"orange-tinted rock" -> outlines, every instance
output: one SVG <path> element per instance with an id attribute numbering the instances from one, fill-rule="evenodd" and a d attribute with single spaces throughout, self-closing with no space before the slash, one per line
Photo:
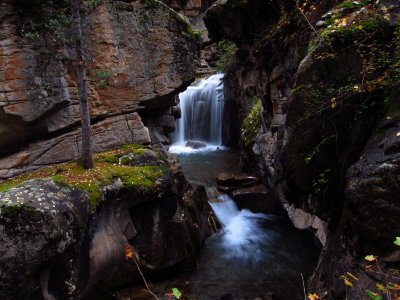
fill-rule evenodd
<path id="1" fill-rule="evenodd" d="M 95 137 L 94 150 L 105 149 L 105 145 L 116 146 L 127 140 L 134 143 L 168 142 L 166 135 L 173 130 L 174 122 L 171 113 L 161 114 L 175 104 L 175 96 L 187 86 L 194 78 L 199 45 L 199 41 L 188 34 L 188 25 L 184 19 L 162 3 L 156 2 L 155 7 L 147 7 L 145 3 L 137 1 L 130 3 L 108 0 L 93 11 L 88 19 L 90 31 L 85 32 L 88 63 L 87 81 L 92 123 L 99 119 L 104 126 L 106 121 L 115 122 L 115 116 L 126 116 L 141 109 L 141 114 L 148 116 L 145 109 L 159 110 L 152 122 L 157 133 L 150 133 L 156 139 L 150 142 L 148 133 L 142 136 L 125 134 L 119 143 L 115 142 L 116 129 L 104 130 L 99 139 Z M 10 155 L 0 159 L 0 174 L 15 174 L 11 157 L 18 156 L 17 149 L 45 153 L 55 140 L 63 145 L 66 156 L 61 158 L 77 158 L 78 152 L 76 144 L 71 136 L 77 137 L 77 128 L 80 124 L 80 118 L 75 69 L 71 62 L 74 54 L 69 48 L 57 48 L 40 32 L 46 51 L 26 38 L 20 36 L 18 25 L 25 21 L 12 0 L 3 0 L 0 4 L 0 155 Z M 21 169 L 36 168 L 35 159 Z M 122 132 L 127 132 L 129 126 L 127 122 Z M 111 128 L 123 123 L 119 120 L 117 125 L 110 123 Z M 143 124 L 140 118 L 136 122 L 143 128 Z M 9 134 L 16 127 L 16 134 Z M 159 116 L 161 124 L 156 120 Z M 47 163 L 58 159 L 51 159 Z"/>

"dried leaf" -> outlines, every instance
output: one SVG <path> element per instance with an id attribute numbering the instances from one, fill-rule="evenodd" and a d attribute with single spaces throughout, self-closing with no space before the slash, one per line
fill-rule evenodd
<path id="1" fill-rule="evenodd" d="M 130 245 L 126 245 L 125 248 L 125 258 L 127 261 L 135 259 L 134 258 L 134 254 L 133 249 Z"/>
<path id="2" fill-rule="evenodd" d="M 319 299 L 319 296 L 318 295 L 314 293 L 315 294 L 308 294 L 308 296 L 307 296 L 309 300 L 315 300 Z"/>

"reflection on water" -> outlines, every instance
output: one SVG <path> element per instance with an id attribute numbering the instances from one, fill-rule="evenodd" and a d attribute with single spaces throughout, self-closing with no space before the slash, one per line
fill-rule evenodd
<path id="1" fill-rule="evenodd" d="M 176 154 L 180 161 L 186 178 L 191 182 L 207 186 L 216 186 L 215 178 L 219 173 L 226 172 L 239 172 L 239 153 L 237 150 L 229 149 L 220 149 L 213 151 L 205 151 L 194 153 L 184 153 Z"/>

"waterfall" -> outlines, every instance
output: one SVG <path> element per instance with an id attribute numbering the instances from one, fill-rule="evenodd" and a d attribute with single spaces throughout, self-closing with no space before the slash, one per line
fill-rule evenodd
<path id="1" fill-rule="evenodd" d="M 233 200 L 226 195 L 223 194 L 218 197 L 221 202 L 214 202 L 210 204 L 215 214 L 223 227 L 221 232 L 222 236 L 219 247 L 220 247 L 225 257 L 234 259 L 249 260 L 256 262 L 263 258 L 263 251 L 274 236 L 266 233 L 262 226 L 262 222 L 267 219 L 271 219 L 273 217 L 258 213 L 254 213 L 246 209 L 241 210 L 239 211 Z"/>
<path id="2" fill-rule="evenodd" d="M 176 132 L 172 136 L 173 146 L 184 147 L 187 141 L 198 141 L 206 143 L 207 145 L 220 146 L 222 142 L 222 119 L 224 103 L 223 100 L 223 84 L 222 82 L 223 74 L 217 74 L 199 82 L 193 86 L 189 86 L 186 91 L 179 94 L 180 103 L 179 104 L 182 114 L 181 118 L 177 122 Z"/>

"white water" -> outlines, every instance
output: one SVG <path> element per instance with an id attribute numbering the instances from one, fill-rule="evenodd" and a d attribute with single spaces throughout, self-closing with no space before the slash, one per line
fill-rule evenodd
<path id="1" fill-rule="evenodd" d="M 261 224 L 263 220 L 269 219 L 272 217 L 259 213 L 254 213 L 246 209 L 244 209 L 239 211 L 233 200 L 226 195 L 222 195 L 218 198 L 223 202 L 211 203 L 210 204 L 215 214 L 222 225 L 222 238 L 219 245 L 224 253 L 222 254 L 227 258 L 232 258 L 244 260 L 250 260 L 256 262 L 262 259 L 263 253 L 267 244 L 269 244 L 274 235 L 267 234 Z"/>
<path id="2" fill-rule="evenodd" d="M 222 82 L 223 74 L 217 74 L 199 82 L 194 86 L 189 86 L 186 91 L 179 94 L 180 103 L 179 104 L 183 116 L 177 122 L 177 127 L 175 132 L 172 136 L 173 145 L 170 146 L 170 153 L 188 153 L 208 151 L 214 151 L 221 148 L 222 138 L 222 118 L 224 105 L 223 98 L 223 84 Z M 193 149 L 189 147 L 185 147 L 187 141 L 198 141 L 205 142 L 207 146 L 203 148 Z"/>

